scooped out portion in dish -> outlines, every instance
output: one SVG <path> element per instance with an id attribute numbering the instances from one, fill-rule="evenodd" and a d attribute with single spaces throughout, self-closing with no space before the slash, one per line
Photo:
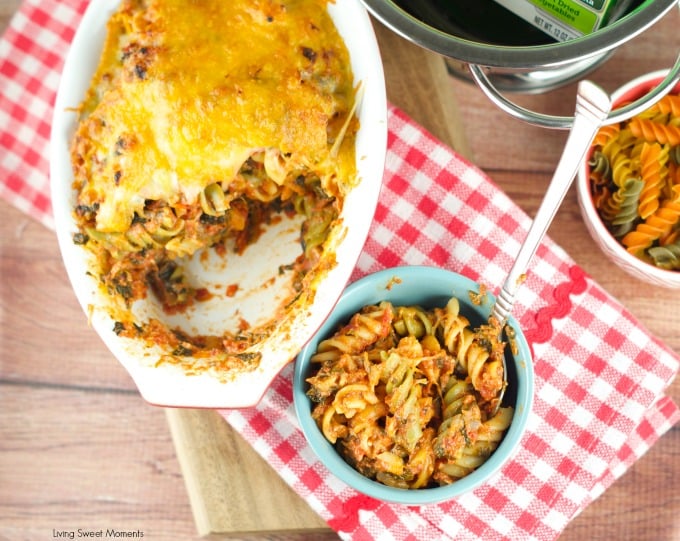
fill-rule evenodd
<path id="1" fill-rule="evenodd" d="M 79 121 L 71 146 L 76 200 L 74 214 L 79 231 L 72 238 L 91 255 L 90 272 L 97 278 L 117 335 L 146 343 L 163 351 L 159 361 L 177 364 L 190 373 L 208 370 L 227 378 L 230 371 L 255 370 L 261 357 L 257 345 L 295 311 L 304 310 L 314 298 L 315 285 L 335 263 L 333 247 L 341 225 L 339 217 L 346 194 L 356 185 L 355 138 L 359 125 L 355 112 L 357 95 L 347 50 L 328 13 L 326 0 L 306 0 L 276 3 L 247 0 L 193 2 L 186 0 L 124 0 L 110 21 L 101 60 L 79 112 Z M 218 259 L 225 270 L 247 251 L 258 250 L 258 239 L 275 228 L 294 229 L 298 249 L 279 265 L 275 276 L 264 276 L 260 289 L 269 288 L 274 281 L 285 281 L 287 294 L 273 298 L 266 320 L 250 321 L 246 315 L 236 316 L 231 329 L 205 331 L 190 316 L 217 295 L 234 296 L 240 283 L 198 283 L 190 269 Z M 137 309 L 140 300 L 152 301 L 153 308 Z M 188 317 L 190 324 L 173 324 Z"/>

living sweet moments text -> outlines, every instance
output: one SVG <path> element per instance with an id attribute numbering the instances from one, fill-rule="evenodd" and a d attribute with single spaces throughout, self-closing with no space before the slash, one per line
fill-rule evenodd
<path id="1" fill-rule="evenodd" d="M 144 532 L 141 530 L 124 530 L 112 528 L 100 529 L 92 529 L 79 528 L 75 529 L 64 529 L 60 530 L 56 529 L 52 529 L 52 537 L 64 539 L 113 539 L 139 539 L 144 537 Z"/>

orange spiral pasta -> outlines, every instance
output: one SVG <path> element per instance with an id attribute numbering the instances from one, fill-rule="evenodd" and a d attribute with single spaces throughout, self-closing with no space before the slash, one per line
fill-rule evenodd
<path id="1" fill-rule="evenodd" d="M 672 199 L 667 200 L 650 216 L 644 222 L 639 224 L 635 230 L 623 237 L 622 242 L 632 254 L 636 255 L 641 251 L 651 246 L 656 241 L 670 234 L 675 226 L 680 222 L 680 185 L 675 185 L 672 190 L 673 194 Z"/>
<path id="2" fill-rule="evenodd" d="M 680 184 L 680 146 L 676 146 L 670 154 L 671 158 L 669 161 L 668 166 L 669 181 L 671 185 L 676 184 Z"/>
<path id="3" fill-rule="evenodd" d="M 680 117 L 680 95 L 676 95 L 668 94 L 658 101 L 654 106 L 650 107 L 649 112 L 654 113 L 669 114 L 675 117 Z"/>
<path id="4" fill-rule="evenodd" d="M 665 124 L 652 120 L 636 117 L 630 121 L 630 129 L 633 134 L 650 142 L 657 141 L 663 144 L 669 144 L 673 146 L 680 144 L 680 127 L 670 124 Z"/>
<path id="5" fill-rule="evenodd" d="M 593 144 L 594 145 L 603 147 L 609 141 L 616 137 L 620 131 L 620 126 L 617 124 L 611 124 L 613 125 L 604 126 L 599 130 L 594 139 Z"/>
<path id="6" fill-rule="evenodd" d="M 646 219 L 658 209 L 659 205 L 661 192 L 665 184 L 665 177 L 662 172 L 667 153 L 663 153 L 661 145 L 657 143 L 649 143 L 645 142 L 642 146 L 640 157 L 640 170 L 644 185 L 640 194 L 638 210 L 639 214 L 642 219 Z"/>
<path id="7" fill-rule="evenodd" d="M 612 193 L 608 186 L 605 186 L 597 190 L 593 189 L 592 198 L 596 209 L 598 209 L 603 219 L 605 214 L 607 211 L 605 209 L 612 197 Z M 608 220 L 612 218 L 616 215 L 616 212 L 609 213 L 610 218 L 607 218 Z"/>
<path id="8" fill-rule="evenodd" d="M 588 163 L 592 199 L 600 217 L 612 234 L 632 254 L 654 265 L 667 269 L 680 270 L 680 266 L 677 262 L 680 242 L 680 96 L 676 93 L 665 96 L 652 107 L 630 119 L 611 126 L 602 127 L 593 140 L 591 156 Z"/>

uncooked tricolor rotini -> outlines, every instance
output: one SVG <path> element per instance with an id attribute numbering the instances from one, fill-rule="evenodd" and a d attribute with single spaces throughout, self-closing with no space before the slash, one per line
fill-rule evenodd
<path id="1" fill-rule="evenodd" d="M 629 253 L 658 267 L 670 270 L 680 270 L 680 95 L 670 93 L 646 111 L 624 122 L 602 128 L 595 137 L 589 164 L 589 174 L 593 201 L 603 222 Z"/>
<path id="2" fill-rule="evenodd" d="M 449 484 L 467 475 L 484 463 L 500 443 L 513 417 L 513 407 L 496 407 L 504 386 L 503 359 L 506 344 L 500 339 L 500 326 L 492 319 L 485 325 L 473 329 L 468 319 L 461 314 L 459 301 L 454 296 L 445 306 L 427 310 L 417 306 L 395 306 L 387 301 L 364 307 L 332 336 L 320 342 L 312 358 L 313 374 L 307 380 L 310 386 L 307 393 L 314 404 L 312 414 L 324 435 L 338 450 L 345 460 L 362 474 L 389 486 L 410 489 L 417 489 Z"/>

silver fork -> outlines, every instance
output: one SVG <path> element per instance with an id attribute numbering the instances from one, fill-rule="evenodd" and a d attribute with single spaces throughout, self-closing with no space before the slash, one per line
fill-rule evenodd
<path id="1" fill-rule="evenodd" d="M 493 306 L 491 315 L 499 324 L 503 328 L 513 308 L 517 291 L 526 277 L 526 272 L 535 253 L 571 185 L 581 163 L 585 157 L 595 135 L 604 122 L 611 108 L 610 96 L 602 89 L 590 81 L 584 80 L 578 84 L 574 121 L 562 154 L 547 190 L 526 236 Z M 507 385 L 507 368 L 503 359 L 503 371 L 504 383 L 495 410 L 500 406 Z"/>

